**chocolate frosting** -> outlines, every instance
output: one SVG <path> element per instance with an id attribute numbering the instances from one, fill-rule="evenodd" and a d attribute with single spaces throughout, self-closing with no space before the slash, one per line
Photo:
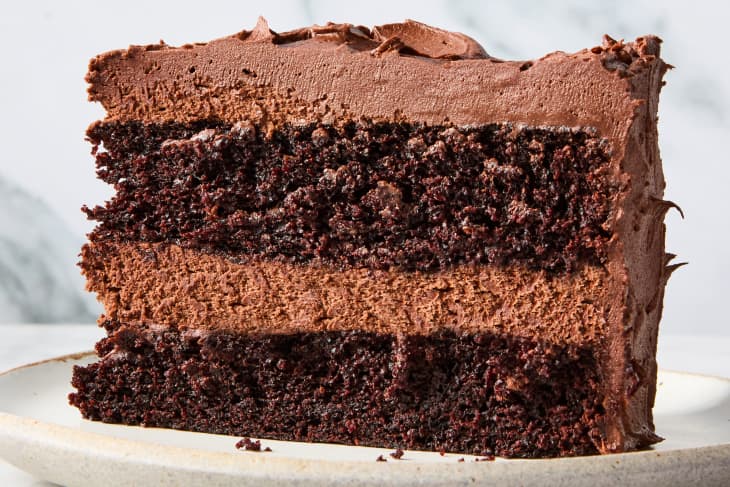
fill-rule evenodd
<path id="1" fill-rule="evenodd" d="M 347 24 L 331 24 L 304 28 L 277 34 L 261 18 L 255 29 L 206 43 L 173 48 L 165 44 L 138 46 L 102 54 L 91 61 L 88 75 L 90 100 L 102 102 L 110 119 L 154 121 L 218 119 L 233 123 L 248 119 L 267 125 L 283 123 L 313 122 L 336 123 L 339 119 L 364 117 L 375 120 L 403 120 L 433 124 L 451 123 L 464 125 L 512 122 L 534 125 L 593 127 L 620 143 L 633 116 L 635 91 L 631 80 L 655 64 L 663 64 L 657 57 L 660 39 L 648 35 L 631 43 L 615 42 L 570 54 L 556 52 L 533 61 L 502 61 L 489 57 L 477 42 L 461 34 L 451 33 L 412 21 L 369 28 Z"/>
<path id="2" fill-rule="evenodd" d="M 265 19 L 261 17 L 253 31 L 243 31 L 237 35 L 240 40 L 271 42 L 275 44 L 291 44 L 311 39 L 324 42 L 331 42 L 357 50 L 368 51 L 374 55 L 381 55 L 390 52 L 436 59 L 484 59 L 489 57 L 484 49 L 473 39 L 463 34 L 446 31 L 410 19 L 403 22 L 376 26 L 371 29 L 347 23 L 334 23 L 330 22 L 323 26 L 316 25 L 280 33 L 272 32 Z"/>
<path id="3" fill-rule="evenodd" d="M 453 33 L 411 20 L 407 20 L 402 23 L 387 24 L 373 28 L 373 38 L 381 43 L 377 50 L 382 50 L 381 46 L 387 43 L 396 43 L 404 47 L 399 50 L 400 54 L 412 53 L 416 55 L 436 59 L 485 59 L 489 57 L 485 50 L 473 39 L 460 33 Z"/>
<path id="4" fill-rule="evenodd" d="M 620 190 L 610 203 L 613 210 L 605 229 L 612 235 L 609 245 L 606 324 L 603 373 L 609 397 L 604 405 L 609 417 L 619 418 L 605 425 L 607 440 L 600 451 L 623 451 L 658 441 L 650 418 L 656 387 L 656 340 L 665 283 L 672 269 L 665 258 L 663 214 L 668 206 L 662 202 L 664 184 L 656 133 L 658 97 L 668 65 L 660 59 L 660 39 L 649 35 L 628 43 L 606 37 L 601 45 L 571 54 L 556 52 L 533 61 L 502 61 L 489 57 L 477 43 L 462 34 L 450 33 L 410 21 L 370 29 L 349 24 L 328 24 L 277 34 L 261 19 L 255 29 L 207 43 L 173 48 L 167 45 L 137 46 L 100 55 L 91 61 L 88 75 L 90 100 L 102 102 L 109 120 L 138 120 L 144 122 L 216 120 L 233 123 L 245 120 L 267 130 L 282 124 L 312 123 L 335 124 L 351 119 L 402 120 L 427 124 L 473 125 L 506 122 L 543 126 L 576 126 L 593 129 L 610 144 L 610 178 Z"/>

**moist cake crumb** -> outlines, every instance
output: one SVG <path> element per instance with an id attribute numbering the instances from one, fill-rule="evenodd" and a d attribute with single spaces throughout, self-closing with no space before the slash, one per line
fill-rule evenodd
<path id="1" fill-rule="evenodd" d="M 401 449 L 399 448 L 389 454 L 392 458 L 399 460 L 403 457 L 404 453 L 405 452 Z"/>
<path id="2" fill-rule="evenodd" d="M 237 442 L 235 446 L 238 449 L 243 449 L 249 451 L 261 452 L 262 448 L 260 440 L 254 441 L 247 437 Z M 267 452 L 272 451 L 268 446 L 262 451 Z"/>
<path id="3" fill-rule="evenodd" d="M 225 333 L 189 334 L 169 329 L 145 328 L 106 322 L 110 336 L 98 343 L 97 351 L 114 359 L 74 369 L 72 404 L 79 406 L 88 418 L 114 423 L 136 424 L 240 436 L 244 433 L 260 438 L 364 445 L 387 448 L 399 443 L 403 449 L 459 452 L 480 455 L 493 451 L 504 457 L 570 456 L 596 453 L 595 440 L 601 438 L 598 426 L 605 415 L 597 385 L 597 362 L 591 350 L 489 334 L 442 332 L 421 336 L 397 336 L 357 331 L 254 336 Z M 239 442 L 242 446 L 256 444 L 248 436 Z M 117 391 L 128 398 L 121 404 L 116 396 Z M 425 424 L 440 425 L 438 430 L 424 428 Z M 114 382 L 114 389 L 95 386 Z M 383 429 L 379 424 L 390 424 L 392 429 Z M 309 405 L 306 413 L 300 405 Z"/>
<path id="4" fill-rule="evenodd" d="M 98 123 L 89 129 L 89 139 L 107 150 L 97 153 L 97 170 L 104 181 L 116 187 L 118 193 L 104 205 L 85 210 L 89 218 L 100 222 L 90 236 L 92 241 L 108 239 L 115 235 L 146 242 L 177 241 L 186 246 L 201 247 L 233 256 L 240 254 L 298 262 L 322 261 L 341 266 L 431 270 L 460 263 L 497 265 L 516 260 L 532 267 L 557 271 L 574 268 L 578 262 L 605 263 L 610 196 L 615 190 L 608 176 L 609 144 L 590 130 L 562 127 L 545 128 L 508 124 L 460 127 L 362 121 L 342 126 L 287 126 L 266 137 L 242 140 L 231 126 L 218 126 L 203 140 L 197 135 L 200 124 L 144 124 L 114 121 Z M 311 132 L 330 132 L 332 144 L 325 148 L 312 145 Z M 412 140 L 418 140 L 423 147 L 414 150 Z M 151 187 L 160 189 L 151 199 Z M 175 216 L 185 213 L 184 221 Z"/>

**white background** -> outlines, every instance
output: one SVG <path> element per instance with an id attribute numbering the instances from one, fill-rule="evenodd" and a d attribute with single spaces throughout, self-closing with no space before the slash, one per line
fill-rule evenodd
<path id="1" fill-rule="evenodd" d="M 676 212 L 669 212 L 667 249 L 690 263 L 672 276 L 666 294 L 663 330 L 671 333 L 730 335 L 727 316 L 730 233 L 729 202 L 730 71 L 727 60 L 726 33 L 730 11 L 724 2 L 651 2 L 638 0 L 605 2 L 524 0 L 519 2 L 423 1 L 224 2 L 211 0 L 160 2 L 130 0 L 116 3 L 95 1 L 81 2 L 21 1 L 3 4 L 0 13 L 0 179 L 44 202 L 66 230 L 46 230 L 48 241 L 61 240 L 60 234 L 70 241 L 55 260 L 68 277 L 65 292 L 82 294 L 83 283 L 74 264 L 77 250 L 91 226 L 78 209 L 83 203 L 98 204 L 111 194 L 109 188 L 95 179 L 92 159 L 83 135 L 88 123 L 103 116 L 101 108 L 87 102 L 83 78 L 89 58 L 103 51 L 164 40 L 171 45 L 208 40 L 253 27 L 259 14 L 267 17 L 273 30 L 285 30 L 329 20 L 373 25 L 411 18 L 451 30 L 461 31 L 477 39 L 492 56 L 525 60 L 556 50 L 573 51 L 599 44 L 603 33 L 628 40 L 651 32 L 664 38 L 663 57 L 677 67 L 668 74 L 660 105 L 660 143 L 667 181 L 666 197 L 682 206 L 687 219 L 681 220 Z M 13 222 L 14 213 L 0 206 L 0 243 L 24 233 L 34 217 Z M 0 323 L 23 315 L 6 295 L 0 284 Z M 32 286 L 25 286 L 30 297 L 21 303 L 26 307 L 44 307 L 43 296 L 34 296 Z M 0 244 L 0 282 L 5 265 Z"/>

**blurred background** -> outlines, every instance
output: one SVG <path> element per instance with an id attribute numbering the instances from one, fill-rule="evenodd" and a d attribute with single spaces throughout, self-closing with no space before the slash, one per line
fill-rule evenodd
<path id="1" fill-rule="evenodd" d="M 88 124 L 104 115 L 100 107 L 86 101 L 84 76 L 89 58 L 104 51 L 163 40 L 172 45 L 208 40 L 253 27 L 259 14 L 267 17 L 273 30 L 281 31 L 329 21 L 374 25 L 411 18 L 450 30 L 462 31 L 478 40 L 493 57 L 529 60 L 555 50 L 574 51 L 599 44 L 603 33 L 628 40 L 650 32 L 664 38 L 663 58 L 677 67 L 667 75 L 660 105 L 660 143 L 667 182 L 666 197 L 682 206 L 686 219 L 671 211 L 667 217 L 667 249 L 691 264 L 674 273 L 667 290 L 662 330 L 670 333 L 730 335 L 725 309 L 730 261 L 725 254 L 730 246 L 730 188 L 730 158 L 727 146 L 730 135 L 730 69 L 725 59 L 725 31 L 730 9 L 722 2 L 617 0 L 609 2 L 523 0 L 519 2 L 475 1 L 308 1 L 224 2 L 215 0 L 160 2 L 129 0 L 124 2 L 72 1 L 31 1 L 6 3 L 0 13 L 0 110 L 0 323 L 93 323 L 100 310 L 93 296 L 86 293 L 76 264 L 78 251 L 92 225 L 79 210 L 82 204 L 96 205 L 111 196 L 111 189 L 95 179 L 93 161 L 83 135 Z"/>

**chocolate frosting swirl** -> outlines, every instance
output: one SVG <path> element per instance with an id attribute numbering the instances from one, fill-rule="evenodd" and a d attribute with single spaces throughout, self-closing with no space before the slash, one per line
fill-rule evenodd
<path id="1" fill-rule="evenodd" d="M 490 57 L 480 44 L 473 39 L 461 33 L 451 32 L 434 27 L 410 19 L 400 23 L 387 24 L 373 27 L 373 38 L 382 44 L 397 38 L 405 49 L 417 55 L 435 59 L 485 59 Z M 400 52 L 405 52 L 402 48 Z"/>
<path id="2" fill-rule="evenodd" d="M 253 42 L 271 42 L 275 44 L 289 44 L 314 39 L 320 41 L 337 43 L 361 51 L 368 51 L 375 56 L 394 53 L 424 57 L 434 59 L 486 59 L 490 57 L 480 44 L 473 39 L 461 33 L 451 32 L 424 24 L 413 20 L 376 26 L 371 29 L 347 23 L 337 23 L 329 22 L 323 26 L 315 25 L 281 33 L 277 33 L 270 29 L 266 20 L 261 16 L 256 26 L 252 31 L 244 31 L 237 35 L 242 40 Z"/>

